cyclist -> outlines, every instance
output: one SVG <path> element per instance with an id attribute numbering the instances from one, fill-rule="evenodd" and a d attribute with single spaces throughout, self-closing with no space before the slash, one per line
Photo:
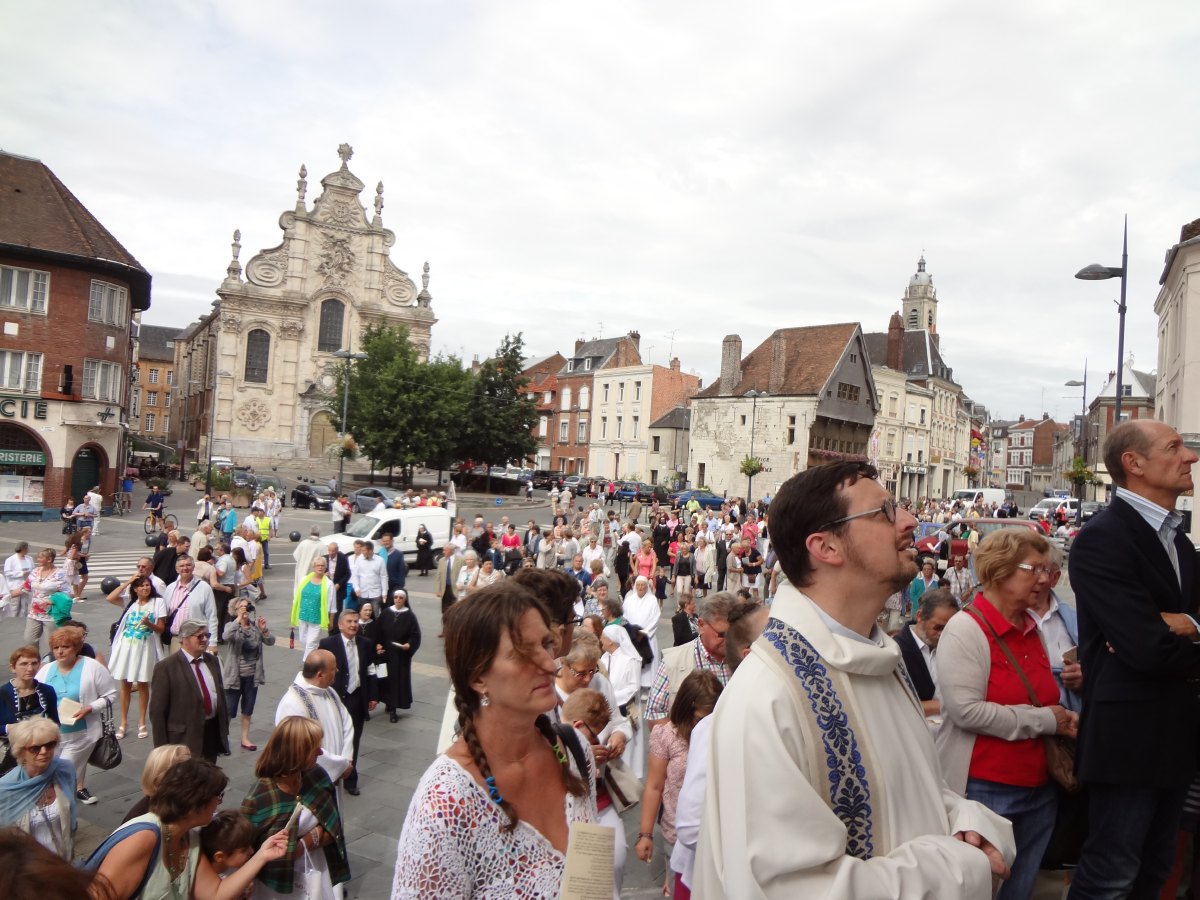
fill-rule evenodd
<path id="1" fill-rule="evenodd" d="M 152 486 L 142 509 L 148 510 L 154 518 L 156 528 L 161 529 L 163 525 L 164 503 L 164 497 L 156 486 Z"/>

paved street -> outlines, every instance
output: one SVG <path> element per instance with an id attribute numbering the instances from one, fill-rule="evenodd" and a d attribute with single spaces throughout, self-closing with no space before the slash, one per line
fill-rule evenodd
<path id="1" fill-rule="evenodd" d="M 360 761 L 362 795 L 344 798 L 352 877 L 346 896 L 379 899 L 389 894 L 397 840 L 412 792 L 433 756 L 448 686 L 442 643 L 437 637 L 440 614 L 432 592 L 432 578 L 409 575 L 410 603 L 422 624 L 423 643 L 413 667 L 414 708 L 392 725 L 380 709 L 364 731 Z M 278 700 L 300 667 L 301 652 L 288 649 L 287 621 L 294 568 L 287 534 L 294 529 L 305 535 L 315 523 L 328 535 L 330 527 L 328 512 L 285 509 L 281 521 L 282 537 L 271 541 L 272 567 L 266 578 L 268 599 L 259 605 L 280 642 L 266 649 L 267 684 L 260 690 L 251 738 L 261 749 L 269 734 Z M 94 540 L 87 602 L 75 606 L 75 616 L 89 625 L 89 641 L 106 655 L 108 626 L 119 614 L 119 609 L 104 602 L 98 586 L 106 573 L 126 578 L 146 550 L 141 516 L 102 519 L 99 537 Z M 77 851 L 85 856 L 113 829 L 140 794 L 141 767 L 152 741 L 138 740 L 133 729 L 122 743 L 126 759 L 114 772 L 89 771 L 88 784 L 100 803 L 80 809 Z M 629 845 L 623 897 L 660 897 L 665 863 L 660 836 L 652 864 L 643 864 L 633 854 L 640 806 L 623 816 Z M 495 522 L 505 513 L 522 526 L 531 517 L 541 522 L 549 518 L 544 498 L 531 505 L 509 497 L 498 508 L 492 498 L 462 498 L 459 514 L 468 517 L 478 513 Z M 19 540 L 29 541 L 33 553 L 42 546 L 61 548 L 61 526 L 56 522 L 39 523 L 0 523 L 0 551 L 5 557 Z M 232 780 L 226 794 L 233 804 L 253 784 L 256 755 L 238 749 L 237 723 L 231 723 L 233 756 L 219 761 Z M 179 485 L 169 506 L 189 534 L 194 527 L 191 490 Z M 0 618 L 0 644 L 4 657 L 21 642 L 24 620 Z M 1036 897 L 1057 897 L 1056 878 L 1045 875 Z M 1065 577 L 1058 591 L 1073 605 L 1074 599 Z M 665 620 L 658 634 L 670 640 L 670 621 Z M 136 695 L 129 722 L 136 722 Z"/>
<path id="2" fill-rule="evenodd" d="M 397 725 L 389 724 L 381 706 L 364 732 L 360 760 L 362 796 L 345 796 L 347 839 L 353 877 L 346 896 L 376 899 L 389 896 L 397 840 L 413 790 L 433 756 L 449 681 L 444 669 L 442 643 L 438 638 L 440 610 L 431 592 L 432 577 L 409 576 L 410 602 L 422 625 L 423 643 L 413 667 L 414 707 Z M 329 533 L 329 512 L 285 509 L 280 522 L 284 536 L 271 541 L 272 568 L 267 574 L 267 600 L 258 605 L 280 642 L 266 649 L 267 684 L 260 690 L 251 741 L 261 748 L 268 738 L 279 698 L 300 667 L 301 653 L 288 648 L 287 620 L 294 567 L 287 533 L 295 529 L 306 535 L 314 523 Z M 90 626 L 89 640 L 103 655 L 108 652 L 107 630 L 120 611 L 103 600 L 98 586 L 105 573 L 129 577 L 137 558 L 146 552 L 142 519 L 138 516 L 104 519 L 94 543 L 87 602 L 75 606 L 75 615 Z M 78 853 L 86 855 L 118 824 L 128 808 L 140 797 L 140 770 L 152 741 L 137 739 L 133 729 L 123 742 L 125 761 L 111 773 L 91 769 L 87 781 L 99 804 L 79 807 Z M 6 557 L 17 541 L 28 541 L 33 551 L 45 546 L 61 548 L 61 526 L 57 523 L 9 523 L 0 523 L 0 552 Z M 624 897 L 659 897 L 665 865 L 660 851 L 650 866 L 639 861 L 629 852 Z M 253 784 L 256 754 L 238 750 L 237 725 L 231 723 L 233 756 L 219 761 L 232 780 L 225 795 L 232 806 Z M 511 509 L 513 519 L 523 525 L 530 517 L 524 502 L 507 497 L 499 509 L 489 497 L 487 507 L 480 506 L 480 513 L 495 521 Z M 0 618 L 0 644 L 5 658 L 21 641 L 25 620 Z M 168 509 L 178 514 L 189 535 L 194 525 L 190 512 L 190 489 L 179 485 Z M 637 834 L 639 807 L 624 816 L 631 847 Z M 545 502 L 534 504 L 539 522 L 547 516 Z M 475 511 L 463 498 L 459 514 L 472 516 Z M 136 722 L 136 695 L 129 722 Z"/>

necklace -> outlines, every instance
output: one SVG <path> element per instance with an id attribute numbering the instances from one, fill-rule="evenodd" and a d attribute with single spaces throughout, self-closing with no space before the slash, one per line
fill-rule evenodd
<path id="1" fill-rule="evenodd" d="M 186 831 L 181 839 L 173 836 L 171 826 L 164 825 L 163 829 L 164 841 L 164 858 L 171 884 L 172 894 L 175 895 L 175 884 L 186 867 L 190 842 L 190 833 Z M 174 845 L 177 840 L 179 845 Z"/>

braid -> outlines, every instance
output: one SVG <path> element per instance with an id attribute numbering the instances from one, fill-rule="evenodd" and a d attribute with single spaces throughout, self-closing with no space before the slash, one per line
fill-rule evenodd
<path id="1" fill-rule="evenodd" d="M 518 821 L 518 815 L 514 807 L 496 791 L 493 776 L 484 751 L 480 743 L 474 727 L 473 717 L 469 709 L 469 702 L 456 692 L 455 705 L 458 710 L 460 734 L 475 764 L 488 785 L 493 800 L 508 817 L 508 822 L 500 829 L 505 833 L 512 833 Z"/>
<path id="2" fill-rule="evenodd" d="M 565 742 L 554 728 L 547 715 L 538 715 L 535 725 L 549 743 L 559 761 L 563 782 L 568 792 L 576 796 L 585 796 L 589 791 L 586 775 L 577 775 L 570 769 L 569 760 L 570 749 L 562 746 Z"/>

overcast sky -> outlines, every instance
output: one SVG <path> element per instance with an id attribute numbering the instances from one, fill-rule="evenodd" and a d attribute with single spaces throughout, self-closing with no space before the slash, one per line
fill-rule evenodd
<path id="1" fill-rule="evenodd" d="M 369 187 L 385 182 L 384 224 L 398 235 L 391 259 L 418 283 L 423 261 L 432 264 L 433 352 L 487 356 L 505 331 L 523 331 L 531 356 L 572 350 L 574 339 L 640 330 L 643 359 L 665 365 L 670 350 L 708 382 L 717 376 L 722 336 L 739 332 L 747 352 L 779 327 L 858 320 L 866 331 L 884 331 L 923 250 L 938 293 L 942 349 L 959 382 L 996 417 L 1073 414 L 1080 406 L 1079 380 L 1088 359 L 1090 400 L 1116 362 L 1118 281 L 1088 283 L 1071 277 L 1085 264 L 1120 265 L 1122 215 L 1131 219 L 1126 348 L 1140 370 L 1157 365 L 1154 305 L 1164 256 L 1184 223 L 1200 217 L 1200 125 L 1190 93 L 1200 71 L 1200 5 L 1188 0 L 1146 0 L 1133 4 L 1025 0 L 985 5 L 943 0 L 807 2 L 403 2 L 60 0 L 7 5 L 0 35 L 0 148 L 42 159 L 154 276 L 151 323 L 182 326 L 207 311 L 228 263 L 231 231 L 242 229 L 243 259 L 279 243 L 278 215 L 294 205 L 297 169 L 307 163 L 312 201 L 343 140 L 355 147 L 351 168 Z"/>

